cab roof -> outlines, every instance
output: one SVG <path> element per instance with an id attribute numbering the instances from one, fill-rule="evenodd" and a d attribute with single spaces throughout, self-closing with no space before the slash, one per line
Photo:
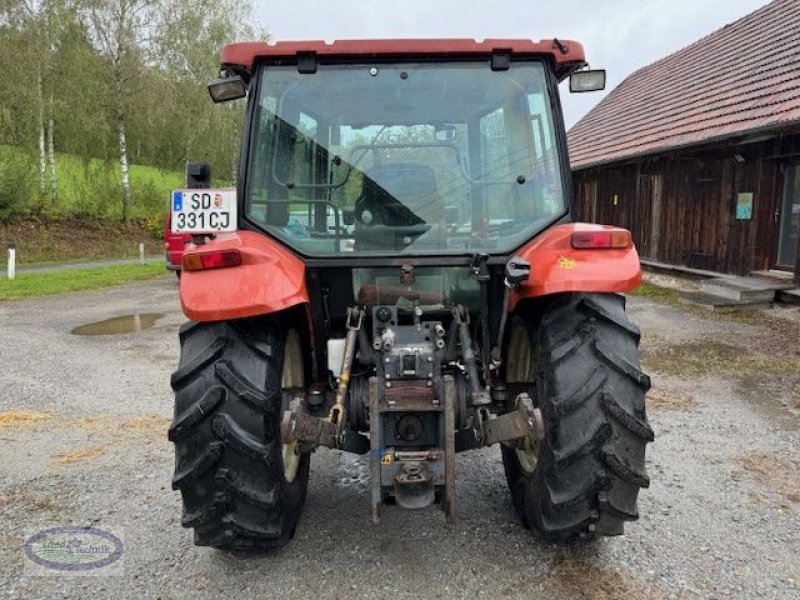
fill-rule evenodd
<path id="1" fill-rule="evenodd" d="M 489 56 L 494 54 L 543 55 L 551 58 L 557 78 L 562 79 L 573 71 L 586 65 L 583 46 L 575 41 L 554 39 L 537 41 L 522 39 L 488 39 L 481 41 L 470 39 L 378 39 L 372 40 L 339 40 L 329 44 L 323 41 L 240 42 L 227 45 L 221 51 L 221 66 L 249 74 L 258 61 L 279 59 L 296 60 L 300 57 L 321 56 L 334 58 L 371 57 L 389 57 L 410 58 L 424 56 L 450 57 L 455 56 Z"/>

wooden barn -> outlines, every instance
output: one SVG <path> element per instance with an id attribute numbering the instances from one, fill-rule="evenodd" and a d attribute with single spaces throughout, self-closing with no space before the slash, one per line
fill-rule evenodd
<path id="1" fill-rule="evenodd" d="M 568 132 L 578 219 L 623 226 L 631 230 L 644 263 L 652 262 L 739 275 L 766 272 L 800 280 L 800 7 L 800 0 L 776 0 L 748 16 L 647 67 L 633 73 Z"/>

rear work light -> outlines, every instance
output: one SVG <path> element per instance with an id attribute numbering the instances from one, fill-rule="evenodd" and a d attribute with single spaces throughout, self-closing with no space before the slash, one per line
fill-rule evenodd
<path id="1" fill-rule="evenodd" d="M 187 271 L 196 271 L 239 266 L 241 263 L 241 254 L 239 250 L 232 249 L 195 254 L 186 254 L 183 258 L 183 269 Z"/>
<path id="2" fill-rule="evenodd" d="M 630 232 L 620 229 L 618 230 L 597 231 L 589 232 L 576 232 L 571 234 L 571 244 L 574 249 L 626 249 L 632 247 L 632 240 Z"/>

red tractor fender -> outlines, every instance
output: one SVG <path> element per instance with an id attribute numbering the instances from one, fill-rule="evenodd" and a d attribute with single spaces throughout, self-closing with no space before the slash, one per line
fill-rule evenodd
<path id="1" fill-rule="evenodd" d="M 264 235 L 249 231 L 244 230 L 231 233 L 219 234 L 216 238 L 201 246 L 187 245 L 184 256 L 237 249 L 241 256 L 241 264 L 233 267 L 204 270 L 190 270 L 184 269 L 180 283 L 180 296 L 183 312 L 190 319 L 198 321 L 228 320 L 274 313 L 298 305 L 309 305 L 309 299 L 305 278 L 305 266 L 303 262 L 283 246 Z"/>
<path id="2" fill-rule="evenodd" d="M 583 223 L 570 223 L 553 227 L 541 234 L 521 249 L 517 255 L 531 263 L 530 278 L 511 294 L 509 310 L 513 310 L 519 300 L 567 292 L 586 292 L 607 293 L 631 291 L 637 287 L 641 280 L 641 267 L 638 254 L 632 242 L 627 248 L 611 248 L 575 249 L 572 244 L 572 234 L 609 231 L 626 231 L 616 227 Z"/>

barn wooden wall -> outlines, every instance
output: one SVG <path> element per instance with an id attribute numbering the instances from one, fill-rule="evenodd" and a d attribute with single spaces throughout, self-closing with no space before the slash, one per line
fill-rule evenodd
<path id="1" fill-rule="evenodd" d="M 776 212 L 783 197 L 783 165 L 800 162 L 800 135 L 794 133 L 755 143 L 733 146 L 707 148 L 700 151 L 675 153 L 621 165 L 614 165 L 573 172 L 575 199 L 573 214 L 579 220 L 622 226 L 631 230 L 641 256 L 662 262 L 729 273 L 744 274 L 771 267 L 777 242 Z M 754 192 L 753 218 L 749 221 L 735 220 L 735 208 L 737 193 Z M 733 157 L 739 153 L 745 160 L 741 163 Z"/>

